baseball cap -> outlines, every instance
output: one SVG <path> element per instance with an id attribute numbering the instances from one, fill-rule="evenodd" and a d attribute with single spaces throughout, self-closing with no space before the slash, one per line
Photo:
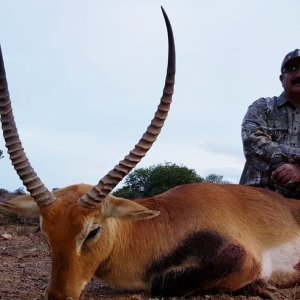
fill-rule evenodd
<path id="1" fill-rule="evenodd" d="M 281 72 L 282 72 L 284 68 L 287 64 L 288 63 L 294 59 L 299 58 L 300 56 L 300 49 L 296 49 L 290 52 L 285 56 L 281 65 Z"/>

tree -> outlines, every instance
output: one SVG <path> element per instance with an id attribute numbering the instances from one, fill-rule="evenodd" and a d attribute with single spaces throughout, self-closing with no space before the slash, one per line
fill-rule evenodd
<path id="1" fill-rule="evenodd" d="M 231 182 L 223 180 L 223 176 L 222 175 L 212 174 L 211 174 L 206 177 L 205 176 L 204 182 L 214 183 L 219 184 L 228 184 Z"/>
<path id="2" fill-rule="evenodd" d="M 141 198 L 150 197 L 159 194 L 172 188 L 178 185 L 196 182 L 202 182 L 205 180 L 195 172 L 195 170 L 188 168 L 184 166 L 179 166 L 173 163 L 167 162 L 168 163 L 155 165 L 147 168 L 140 168 L 135 170 L 129 174 L 125 181 L 124 186 L 113 193 L 115 196 L 127 198 L 132 199 L 137 198 Z"/>
<path id="3" fill-rule="evenodd" d="M 3 157 L 3 152 L 4 151 L 0 150 L 0 158 L 1 160 L 4 156 Z"/>
<path id="4" fill-rule="evenodd" d="M 20 187 L 16 189 L 13 193 L 13 194 L 18 195 L 26 195 L 26 191 L 25 193 L 24 187 Z"/>
<path id="5" fill-rule="evenodd" d="M 3 196 L 9 193 L 9 191 L 3 188 L 0 188 L 0 196 Z"/>

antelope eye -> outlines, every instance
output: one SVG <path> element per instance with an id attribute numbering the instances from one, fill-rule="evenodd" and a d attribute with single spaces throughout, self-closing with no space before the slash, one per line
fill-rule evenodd
<path id="1" fill-rule="evenodd" d="M 99 235 L 99 234 L 101 230 L 100 226 L 97 227 L 90 231 L 85 240 L 85 242 L 91 241 L 92 240 Z"/>

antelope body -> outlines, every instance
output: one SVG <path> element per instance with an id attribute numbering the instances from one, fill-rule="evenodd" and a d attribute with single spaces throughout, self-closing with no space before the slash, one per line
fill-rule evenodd
<path id="1" fill-rule="evenodd" d="M 56 201 L 51 205 L 41 210 L 30 196 L 21 196 L 6 204 L 6 209 L 28 215 L 40 215 L 42 233 L 47 237 L 51 249 L 52 267 L 51 278 L 48 288 L 49 299 L 66 299 L 70 296 L 74 299 L 78 299 L 85 285 L 95 275 L 113 286 L 130 290 L 144 290 L 155 296 L 184 296 L 193 292 L 232 291 L 237 290 L 260 279 L 282 287 L 290 287 L 300 283 L 300 206 L 298 200 L 288 200 L 279 194 L 262 189 L 235 185 L 220 185 L 204 183 L 197 183 L 176 187 L 160 195 L 146 199 L 131 201 L 108 195 L 99 209 L 91 210 L 77 206 L 77 200 L 91 189 L 91 186 L 82 184 L 70 186 L 55 192 Z"/>
<path id="2" fill-rule="evenodd" d="M 261 279 L 279 286 L 292 286 L 300 283 L 300 203 L 296 200 L 288 200 L 276 193 L 261 189 L 235 185 L 195 184 L 180 186 L 162 194 L 151 198 L 133 201 L 114 197 L 109 193 L 142 158 L 150 148 L 160 131 L 168 112 L 173 91 L 175 68 L 175 50 L 171 26 L 163 10 L 168 32 L 169 44 L 169 54 L 167 75 L 163 95 L 154 118 L 142 138 L 129 154 L 94 186 L 82 184 L 74 185 L 52 192 L 47 189 L 32 168 L 24 152 L 20 141 L 12 112 L 2 55 L 0 59 L 0 112 L 5 141 L 13 165 L 30 194 L 5 202 L 0 202 L 0 208 L 30 216 L 40 216 L 41 230 L 49 244 L 52 262 L 51 276 L 45 297 L 50 300 L 63 299 L 73 300 L 80 299 L 85 286 L 95 274 L 113 286 L 131 290 L 143 290 L 155 296 L 182 296 L 197 292 L 224 291 L 235 291 Z"/>

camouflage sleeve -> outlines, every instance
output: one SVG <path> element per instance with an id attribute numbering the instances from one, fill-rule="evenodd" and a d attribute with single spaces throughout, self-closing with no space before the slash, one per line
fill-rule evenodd
<path id="1" fill-rule="evenodd" d="M 250 105 L 242 123 L 242 138 L 244 153 L 249 163 L 253 165 L 258 169 L 263 172 L 275 169 L 275 168 L 284 163 L 300 163 L 300 149 L 286 145 L 277 143 L 270 134 L 267 122 L 267 111 L 268 107 L 264 98 L 261 98 Z"/>

